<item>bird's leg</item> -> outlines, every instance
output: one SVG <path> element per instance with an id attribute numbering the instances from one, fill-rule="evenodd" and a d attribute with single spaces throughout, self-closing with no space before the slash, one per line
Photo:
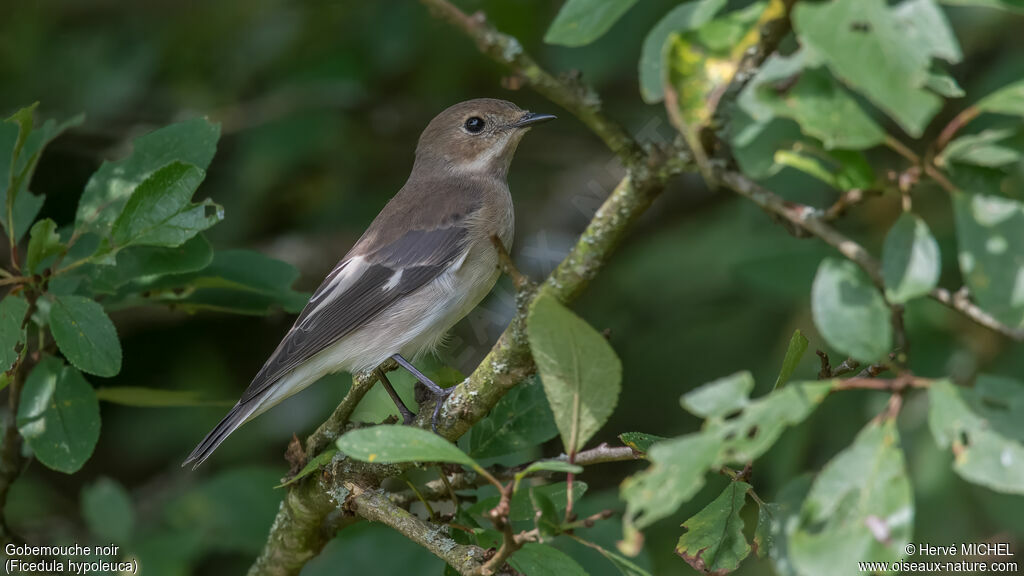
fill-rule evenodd
<path id="1" fill-rule="evenodd" d="M 396 391 L 383 371 L 378 367 L 376 371 L 381 383 L 395 404 L 403 419 L 403 424 L 407 425 L 413 422 L 415 416 L 404 403 Z"/>
<path id="2" fill-rule="evenodd" d="M 454 388 L 443 388 L 428 378 L 407 360 L 399 354 L 391 356 L 397 363 L 408 371 L 415 377 L 428 389 L 435 399 L 435 407 L 431 421 L 433 431 L 437 433 L 437 422 L 441 407 L 446 399 L 452 392 Z"/>

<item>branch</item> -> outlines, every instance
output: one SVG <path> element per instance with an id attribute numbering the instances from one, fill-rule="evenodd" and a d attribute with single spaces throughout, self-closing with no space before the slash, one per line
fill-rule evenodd
<path id="1" fill-rule="evenodd" d="M 735 192 L 751 200 L 766 210 L 781 217 L 798 228 L 816 236 L 835 248 L 844 256 L 858 265 L 880 289 L 884 288 L 880 263 L 862 246 L 829 225 L 823 217 L 821 211 L 809 206 L 786 200 L 739 173 L 720 170 L 717 175 L 718 179 Z M 1024 341 L 1024 329 L 1007 326 L 973 304 L 964 296 L 951 295 L 947 289 L 935 288 L 928 294 L 931 298 L 958 312 L 978 324 L 986 327 L 1017 341 Z"/>
<path id="2" fill-rule="evenodd" d="M 385 524 L 389 526 L 428 550 L 463 575 L 476 574 L 484 563 L 484 551 L 476 546 L 459 544 L 448 536 L 446 527 L 435 525 L 418 518 L 406 510 L 397 506 L 379 490 L 370 490 L 349 482 L 346 486 L 351 493 L 345 504 L 351 511 L 368 520 Z"/>

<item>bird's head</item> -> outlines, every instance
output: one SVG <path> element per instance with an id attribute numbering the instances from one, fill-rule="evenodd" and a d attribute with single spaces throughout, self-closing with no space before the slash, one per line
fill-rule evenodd
<path id="1" fill-rule="evenodd" d="M 554 115 L 530 113 L 507 101 L 496 99 L 481 98 L 458 103 L 448 108 L 436 116 L 422 133 L 416 151 L 416 170 L 433 170 L 504 177 L 519 141 L 528 129 L 536 124 L 554 119 Z"/>

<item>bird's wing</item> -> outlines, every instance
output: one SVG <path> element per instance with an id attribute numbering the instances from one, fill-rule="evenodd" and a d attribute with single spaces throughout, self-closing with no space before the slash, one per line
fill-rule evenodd
<path id="1" fill-rule="evenodd" d="M 315 292 L 293 326 L 243 394 L 240 404 L 257 397 L 276 381 L 353 330 L 363 325 L 399 298 L 425 285 L 440 275 L 462 256 L 466 249 L 467 230 L 464 223 L 455 218 L 444 225 L 431 229 L 412 229 L 381 246 L 375 246 L 372 252 L 350 254 L 337 265 Z"/>

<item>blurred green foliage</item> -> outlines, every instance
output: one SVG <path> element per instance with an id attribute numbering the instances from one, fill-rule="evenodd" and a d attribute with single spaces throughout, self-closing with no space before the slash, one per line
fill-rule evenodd
<path id="1" fill-rule="evenodd" d="M 228 216 L 207 234 L 217 256 L 242 247 L 285 260 L 301 270 L 298 287 L 311 290 L 406 178 L 418 132 L 439 109 L 478 95 L 508 98 L 534 111 L 561 112 L 534 94 L 502 89 L 502 72 L 412 1 L 143 3 L 45 0 L 7 5 L 0 26 L 0 117 L 38 100 L 41 117 L 68 118 L 85 111 L 85 124 L 59 136 L 40 158 L 31 192 L 44 201 L 39 214 L 62 228 L 75 222 L 79 197 L 101 162 L 125 156 L 130 139 L 172 122 L 204 116 L 220 122 L 223 133 L 202 189 Z M 757 397 L 771 390 L 795 328 L 807 335 L 811 349 L 828 349 L 810 317 L 811 283 L 827 249 L 813 239 L 796 239 L 748 202 L 706 189 L 697 177 L 686 177 L 662 195 L 576 309 L 592 325 L 608 332 L 623 366 L 623 388 L 616 411 L 593 440 L 611 442 L 624 429 L 675 437 L 698 429 L 702 420 L 679 409 L 681 394 L 740 368 L 751 370 Z M 199 473 L 182 471 L 177 464 L 221 415 L 222 407 L 148 408 L 102 403 L 103 430 L 90 460 L 72 477 L 33 464 L 13 486 L 6 515 L 12 527 L 31 542 L 84 542 L 126 536 L 147 575 L 242 573 L 261 547 L 283 492 L 272 489 L 287 470 L 281 455 L 291 434 L 305 435 L 327 416 L 345 390 L 346 377 L 329 378 L 240 430 Z M 292 321 L 288 314 L 244 317 L 211 312 L 232 304 L 214 292 L 194 304 L 195 315 L 153 308 L 111 313 L 124 349 L 119 375 L 91 380 L 98 386 L 137 386 L 200 394 L 204 399 L 236 398 Z M 612 156 L 577 121 L 562 113 L 560 121 L 524 141 L 510 174 L 517 212 L 516 260 L 534 278 L 549 272 L 620 175 Z M 482 9 L 499 28 L 518 37 L 534 56 L 554 70 L 578 69 L 601 92 L 607 113 L 646 138 L 674 135 L 663 108 L 641 103 L 636 70 L 646 33 L 677 3 L 651 0 L 638 3 L 594 43 L 575 49 L 541 43 L 559 6 L 538 0 L 474 0 L 462 3 L 467 10 Z M 949 544 L 1024 534 L 1024 501 L 970 484 L 951 470 L 952 456 L 936 446 L 928 427 L 928 397 L 911 394 L 898 424 L 914 493 L 914 540 Z M 803 425 L 788 429 L 758 463 L 751 483 L 759 494 L 784 504 L 791 493 L 816 490 L 800 474 L 843 460 L 843 451 L 885 403 L 884 393 L 861 391 L 828 397 Z M 979 373 L 1024 375 L 1024 349 L 969 323 L 934 302 L 917 299 L 906 305 L 910 367 L 920 374 L 967 382 Z M 945 9 L 963 53 L 943 67 L 969 95 L 937 112 L 941 121 L 1024 74 L 1024 16 L 976 7 L 950 7 Z M 442 573 L 442 562 L 385 527 L 365 524 L 344 530 L 302 573 L 333 574 L 341 564 L 352 573 Z M 689 570 L 673 552 L 683 523 L 721 494 L 727 480 L 711 476 L 696 496 L 646 530 L 645 553 L 633 561 L 660 576 Z M 458 327 L 446 360 L 470 371 L 512 315 L 511 287 L 502 281 L 495 295 Z M 919 194 L 914 204 L 938 242 L 944 285 L 960 285 L 954 225 L 973 230 L 943 194 Z M 839 196 L 833 187 L 777 158 L 759 165 L 771 188 L 787 198 L 825 208 Z M 900 215 L 899 198 L 870 198 L 837 225 L 880 255 L 887 232 Z M 619 482 L 643 464 L 608 464 L 588 470 L 580 515 L 625 506 L 618 498 Z M 962 162 L 952 176 L 991 186 L 991 193 L 1021 200 L 1024 188 L 990 178 L 991 151 L 979 162 Z M 755 149 L 761 138 L 796 140 L 806 118 L 820 110 L 796 108 L 792 122 L 776 119 L 746 135 Z M 239 306 L 263 313 L 268 299 L 297 298 L 278 273 Z M 599 553 L 571 543 L 557 543 L 593 575 L 618 573 Z M 613 521 L 579 531 L 611 551 L 622 533 Z M 814 354 L 806 354 L 793 371 L 793 379 L 813 378 L 818 368 Z M 915 135 L 923 130 L 913 108 L 890 111 Z M 562 451 L 555 440 L 515 456 L 519 461 Z M 864 155 L 876 166 L 897 166 L 896 158 L 872 150 Z M 770 574 L 768 563 L 746 561 L 738 574 Z M 874 112 L 871 125 L 898 132 L 896 122 Z M 977 119 L 977 130 L 1002 128 L 999 118 Z M 748 532 L 758 523 L 750 505 L 742 511 Z M 821 38 L 828 66 L 841 56 Z M 950 392 L 949 410 L 971 410 Z M 1011 166 L 1018 184 L 1024 177 L 1019 158 Z M 39 229 L 41 261 L 50 231 Z M 223 274 L 247 269 L 229 260 Z M 797 25 L 814 27 L 815 13 Z M 135 512 L 122 512 L 126 494 Z M 114 298 L 123 279 L 109 283 Z M 812 74 L 800 82 L 821 84 Z"/>

